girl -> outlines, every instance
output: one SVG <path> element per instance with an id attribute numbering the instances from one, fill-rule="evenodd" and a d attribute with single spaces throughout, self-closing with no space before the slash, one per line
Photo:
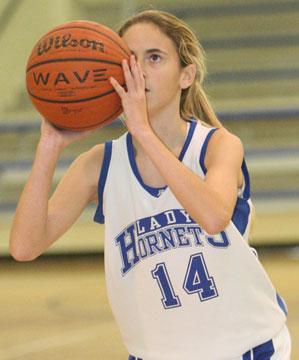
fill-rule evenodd
<path id="1" fill-rule="evenodd" d="M 201 87 L 205 71 L 202 50 L 194 35 L 184 23 L 168 13 L 151 10 L 136 14 L 122 26 L 119 33 L 133 53 L 129 63 L 123 62 L 127 91 L 111 78 L 111 84 L 122 100 L 128 132 L 117 140 L 96 146 L 76 159 L 67 172 L 48 202 L 49 190 L 56 163 L 63 148 L 72 142 L 88 134 L 56 131 L 45 119 L 42 123 L 41 135 L 32 171 L 17 208 L 11 232 L 10 247 L 12 255 L 18 260 L 32 260 L 41 254 L 73 224 L 88 203 L 98 202 L 94 221 L 105 222 L 105 263 L 109 300 L 131 359 L 155 360 L 198 359 L 211 360 L 290 359 L 290 339 L 286 324 L 286 309 L 254 253 L 247 244 L 251 211 L 249 177 L 243 157 L 243 149 L 240 140 L 222 127 L 211 108 Z"/>

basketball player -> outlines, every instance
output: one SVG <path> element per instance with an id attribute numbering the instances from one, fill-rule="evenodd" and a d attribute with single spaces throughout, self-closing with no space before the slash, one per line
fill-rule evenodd
<path id="1" fill-rule="evenodd" d="M 40 139 L 33 168 L 17 208 L 11 233 L 10 246 L 12 255 L 18 260 L 32 260 L 41 254 L 73 224 L 88 203 L 98 202 L 95 221 L 105 224 L 105 264 L 108 293 L 112 309 L 119 326 L 131 360 L 250 360 L 290 360 L 290 338 L 286 325 L 286 309 L 283 300 L 279 297 L 256 256 L 247 242 L 251 219 L 250 185 L 241 141 L 222 127 L 215 115 L 201 87 L 205 71 L 203 52 L 194 35 L 184 23 L 170 14 L 152 10 L 135 15 L 122 26 L 119 33 L 134 54 L 123 66 L 127 89 L 122 88 L 112 77 L 110 82 L 121 98 L 128 132 L 115 141 L 96 146 L 76 159 L 58 186 L 52 198 L 48 201 L 49 191 L 55 166 L 63 148 L 87 133 L 59 132 L 43 119 Z"/>

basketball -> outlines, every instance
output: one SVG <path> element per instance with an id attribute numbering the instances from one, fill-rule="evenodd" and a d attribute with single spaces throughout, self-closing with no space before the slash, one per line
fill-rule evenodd
<path id="1" fill-rule="evenodd" d="M 120 98 L 111 85 L 109 79 L 112 75 L 118 81 L 120 85 L 125 86 L 125 82 L 122 67 L 122 60 L 130 57 L 130 51 L 122 39 L 111 29 L 95 22 L 81 20 L 68 22 L 55 27 L 44 35 L 37 43 L 30 54 L 26 68 L 26 85 L 29 96 L 34 106 L 47 120 L 60 129 L 75 130 L 86 130 L 101 127 L 109 123 L 119 116 L 123 111 Z"/>

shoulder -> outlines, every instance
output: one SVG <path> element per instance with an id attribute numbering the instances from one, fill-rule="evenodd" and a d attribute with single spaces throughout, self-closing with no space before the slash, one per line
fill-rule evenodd
<path id="1" fill-rule="evenodd" d="M 242 162 L 244 154 L 243 145 L 240 139 L 235 135 L 231 133 L 225 128 L 218 128 L 213 134 L 210 139 L 208 144 L 207 149 L 205 160 L 205 164 L 207 169 L 214 163 L 223 162 L 227 163 L 229 161 L 234 162 L 238 164 Z"/>
<path id="2" fill-rule="evenodd" d="M 223 128 L 218 128 L 213 134 L 210 141 L 210 146 L 221 146 L 224 144 L 227 146 L 232 147 L 236 147 L 242 150 L 243 148 L 242 142 L 241 142 L 240 138 L 228 131 L 227 129 Z"/>
<path id="3" fill-rule="evenodd" d="M 105 148 L 105 144 L 100 144 L 91 148 L 90 150 L 83 153 L 76 158 L 75 162 L 83 168 L 90 171 L 91 170 L 99 170 L 101 167 L 103 160 Z"/>

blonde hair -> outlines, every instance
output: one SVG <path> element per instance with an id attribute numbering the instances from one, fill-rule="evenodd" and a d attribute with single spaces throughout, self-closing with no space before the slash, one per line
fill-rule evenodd
<path id="1" fill-rule="evenodd" d="M 119 27 L 118 34 L 122 37 L 126 30 L 133 25 L 139 23 L 151 23 L 155 25 L 167 36 L 172 40 L 177 50 L 181 66 L 185 67 L 191 64 L 196 65 L 196 77 L 192 85 L 188 88 L 182 90 L 180 105 L 180 114 L 183 119 L 190 119 L 194 117 L 207 124 L 214 127 L 223 127 L 221 123 L 214 112 L 202 87 L 204 77 L 206 73 L 205 58 L 205 53 L 192 30 L 182 21 L 175 16 L 166 12 L 155 10 L 147 10 L 135 14 Z"/>

